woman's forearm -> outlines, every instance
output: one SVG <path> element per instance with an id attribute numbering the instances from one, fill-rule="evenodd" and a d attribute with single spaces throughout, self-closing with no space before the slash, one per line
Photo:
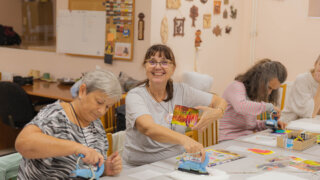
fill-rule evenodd
<path id="1" fill-rule="evenodd" d="M 15 144 L 16 150 L 26 158 L 30 159 L 41 158 L 55 157 L 60 156 L 65 156 L 77 153 L 76 150 L 80 148 L 84 145 L 82 145 L 73 141 L 61 139 L 56 138 L 42 133 L 40 129 L 36 126 L 32 125 L 29 125 L 23 129 L 17 138 Z"/>

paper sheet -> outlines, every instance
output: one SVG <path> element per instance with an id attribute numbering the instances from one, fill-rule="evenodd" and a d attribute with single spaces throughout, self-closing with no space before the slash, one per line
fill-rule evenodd
<path id="1" fill-rule="evenodd" d="M 316 118 L 306 118 L 293 121 L 292 121 L 288 124 L 287 129 L 298 130 L 305 130 L 310 132 L 319 133 L 320 133 L 320 120 L 318 115 Z"/>
<path id="2" fill-rule="evenodd" d="M 152 170 L 146 170 L 144 171 L 143 171 L 129 175 L 128 176 L 132 177 L 139 180 L 146 180 L 154 178 L 154 177 L 162 175 L 163 174 Z"/>
<path id="3" fill-rule="evenodd" d="M 269 146 L 276 147 L 277 143 L 277 138 L 276 136 L 272 136 L 260 134 L 254 134 L 256 135 L 252 135 L 246 138 L 243 138 L 242 141 L 248 142 L 256 144 L 266 145 Z"/>
<path id="4" fill-rule="evenodd" d="M 247 180 L 271 180 L 269 179 L 276 180 L 286 180 L 284 179 L 291 180 L 308 180 L 306 179 L 292 175 L 290 175 L 286 173 L 283 173 L 271 171 L 269 172 L 268 172 L 258 175 L 247 178 Z"/>

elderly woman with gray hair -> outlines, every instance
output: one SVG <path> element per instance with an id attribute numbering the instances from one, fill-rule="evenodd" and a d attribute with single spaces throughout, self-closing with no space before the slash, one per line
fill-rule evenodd
<path id="1" fill-rule="evenodd" d="M 19 170 L 18 179 L 67 179 L 72 171 L 76 169 L 76 165 L 79 154 L 84 154 L 83 163 L 79 167 L 88 169 L 88 165 L 98 166 L 105 165 L 104 175 L 117 175 L 122 169 L 122 162 L 121 158 L 117 152 L 106 158 L 106 152 L 108 148 L 108 144 L 103 126 L 99 118 L 106 113 L 107 109 L 113 105 L 121 96 L 121 87 L 116 77 L 110 72 L 102 70 L 96 70 L 86 73 L 82 78 L 77 97 L 71 103 L 58 101 L 43 108 L 38 114 L 30 123 L 26 125 L 17 138 L 15 146 L 17 150 L 23 157 Z"/>

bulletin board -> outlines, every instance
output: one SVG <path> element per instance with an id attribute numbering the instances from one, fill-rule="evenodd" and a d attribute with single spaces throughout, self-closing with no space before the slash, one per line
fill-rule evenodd
<path id="1" fill-rule="evenodd" d="M 110 58 L 120 60 L 125 60 L 132 61 L 133 57 L 134 30 L 134 18 L 135 0 L 106 0 L 106 12 L 107 16 L 106 23 L 106 37 L 105 54 Z"/>
<path id="2" fill-rule="evenodd" d="M 112 56 L 112 59 L 121 60 L 125 60 L 132 61 L 133 57 L 134 33 L 134 28 L 135 0 L 69 0 L 69 10 L 85 10 L 102 11 L 106 11 L 106 21 L 105 44 L 105 55 Z"/>

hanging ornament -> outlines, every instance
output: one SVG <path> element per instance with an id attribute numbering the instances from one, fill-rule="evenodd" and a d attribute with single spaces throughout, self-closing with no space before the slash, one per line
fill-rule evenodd
<path id="1" fill-rule="evenodd" d="M 143 20 L 145 16 L 144 13 L 139 13 L 138 16 L 139 17 L 138 24 L 138 40 L 144 40 L 144 20 Z"/>
<path id="2" fill-rule="evenodd" d="M 213 33 L 217 36 L 221 36 L 221 32 L 222 30 L 219 25 L 216 25 L 213 30 Z"/>
<path id="3" fill-rule="evenodd" d="M 196 48 L 201 46 L 200 45 L 200 44 L 202 41 L 200 37 L 201 33 L 201 30 L 197 30 L 195 34 L 196 38 L 195 36 L 195 46 Z"/>
<path id="4" fill-rule="evenodd" d="M 207 3 L 208 0 L 200 0 L 203 4 Z"/>
<path id="5" fill-rule="evenodd" d="M 225 28 L 225 32 L 226 34 L 230 34 L 230 33 L 232 29 L 233 28 L 227 25 Z"/>
<path id="6" fill-rule="evenodd" d="M 232 6 L 230 6 L 230 10 L 231 12 L 230 16 L 232 19 L 236 19 L 237 15 L 237 9 L 233 9 L 235 8 Z"/>
<path id="7" fill-rule="evenodd" d="M 180 0 L 166 0 L 166 7 L 169 9 L 178 9 L 181 5 L 181 4 Z"/>
<path id="8" fill-rule="evenodd" d="M 228 18 L 228 12 L 226 8 L 223 13 L 223 18 L 226 19 Z"/>
<path id="9" fill-rule="evenodd" d="M 161 22 L 161 27 L 160 31 L 161 39 L 163 44 L 167 44 L 166 43 L 168 39 L 168 22 L 167 17 L 164 17 Z"/>
<path id="10" fill-rule="evenodd" d="M 173 36 L 184 36 L 184 24 L 185 18 L 174 18 L 174 32 Z"/>
<path id="11" fill-rule="evenodd" d="M 229 4 L 229 0 L 224 0 L 224 5 L 228 5 Z"/>
<path id="12" fill-rule="evenodd" d="M 214 6 L 213 10 L 214 8 L 214 13 L 212 14 L 216 15 L 220 14 L 221 4 L 221 0 L 214 0 Z"/>
<path id="13" fill-rule="evenodd" d="M 203 27 L 204 29 L 209 28 L 211 28 L 211 14 L 204 14 L 203 17 Z"/>
<path id="14" fill-rule="evenodd" d="M 194 5 L 190 8 L 190 15 L 189 15 L 192 20 L 192 27 L 195 27 L 195 22 L 197 16 L 198 18 L 199 13 L 198 15 L 198 7 Z"/>

